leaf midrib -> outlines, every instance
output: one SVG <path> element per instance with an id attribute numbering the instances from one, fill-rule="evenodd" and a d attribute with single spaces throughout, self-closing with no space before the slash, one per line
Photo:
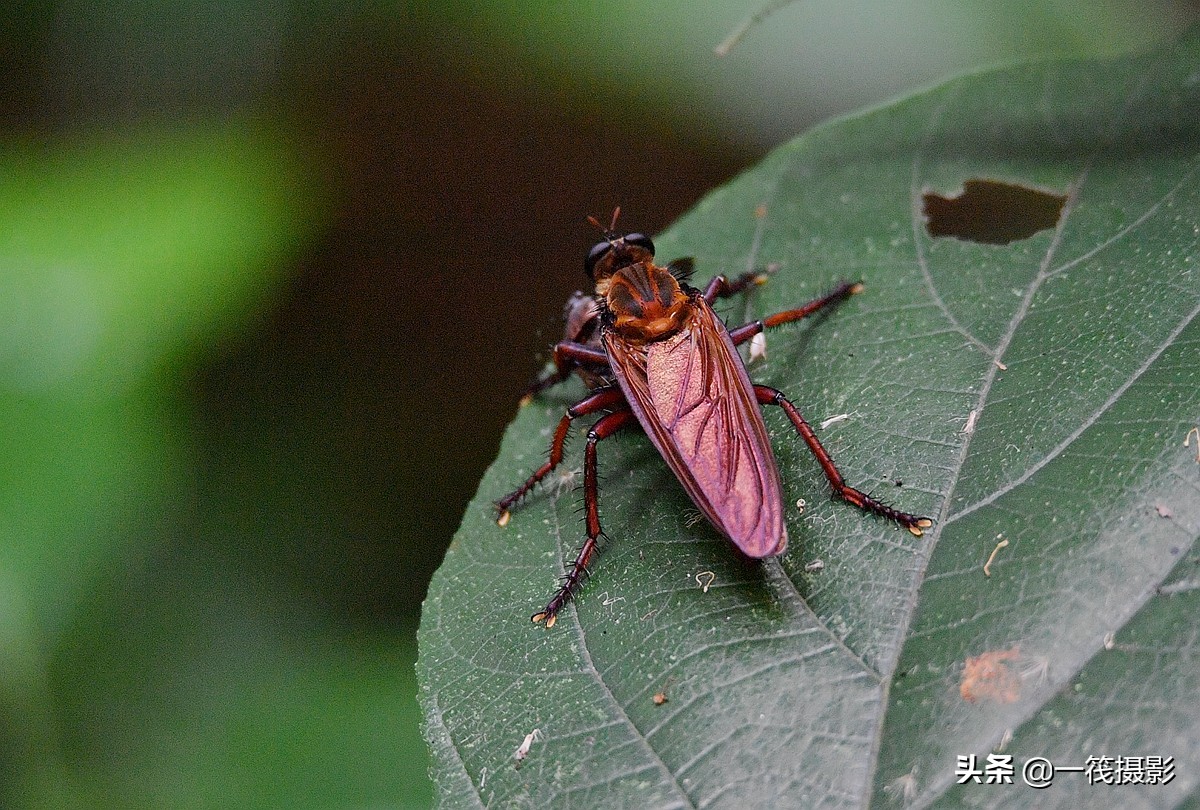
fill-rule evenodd
<path id="1" fill-rule="evenodd" d="M 1195 168 L 1129 225 L 1098 246 L 1058 268 L 1050 269 L 1067 224 L 1076 208 L 1084 185 L 1100 153 L 1108 144 L 1133 102 L 1142 93 L 1159 64 L 1151 63 L 1129 93 L 1120 115 L 1114 116 L 1110 128 L 1110 138 L 1100 139 L 1071 185 L 1053 236 L 1043 256 L 1037 273 L 1027 286 L 1026 292 L 993 351 L 962 327 L 947 308 L 934 287 L 920 237 L 922 221 L 920 191 L 917 185 L 924 147 L 936 128 L 942 112 L 954 95 L 950 95 L 936 110 L 923 143 L 914 154 L 911 176 L 911 218 L 916 256 L 924 280 L 940 310 L 954 329 L 972 344 L 991 356 L 976 402 L 977 415 L 982 417 L 988 396 L 1000 370 L 1003 356 L 1029 312 L 1034 298 L 1045 281 L 1095 255 L 1149 219 L 1200 167 Z M 949 485 L 933 530 L 922 551 L 922 559 L 915 575 L 903 621 L 897 625 L 897 651 L 891 663 L 893 671 L 915 616 L 921 588 L 929 563 L 946 527 L 967 513 L 994 501 L 992 497 L 950 516 L 949 511 L 976 432 L 965 435 L 957 458 L 950 468 Z M 1006 493 L 1018 486 L 1056 457 L 1104 413 L 1154 362 L 1200 311 L 1199 304 L 1130 378 L 1090 417 L 1090 421 L 1071 434 L 1035 468 L 1001 490 Z M 868 807 L 874 790 L 892 679 L 888 676 L 883 683 L 883 694 L 861 806 Z M 927 804 L 944 794 L 951 781 L 944 780 L 926 793 Z M 1141 608 L 1140 604 L 1122 617 L 1121 627 Z M 1041 705 L 1029 709 L 1022 723 L 1041 710 Z M 1086 665 L 1086 659 L 1079 662 L 1079 669 Z"/>

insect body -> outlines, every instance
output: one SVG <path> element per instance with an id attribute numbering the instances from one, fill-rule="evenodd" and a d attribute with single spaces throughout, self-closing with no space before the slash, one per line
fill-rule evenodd
<path id="1" fill-rule="evenodd" d="M 757 558 L 781 554 L 788 538 L 783 521 L 781 483 L 755 392 L 725 327 L 698 290 L 684 291 L 674 276 L 652 263 L 652 255 L 645 248 L 621 246 L 626 256 L 606 256 L 607 270 L 618 261 L 634 259 L 612 273 L 605 305 L 613 324 L 602 326 L 601 339 L 613 373 L 631 411 L 694 502 L 714 526 L 750 557 Z"/>
<path id="2" fill-rule="evenodd" d="M 569 409 L 560 422 L 550 448 L 550 458 L 523 485 L 497 503 L 500 525 L 508 523 L 509 509 L 560 463 L 572 419 L 606 410 L 589 432 L 585 449 L 584 482 L 587 537 L 561 587 L 532 621 L 552 624 L 581 581 L 601 535 L 596 492 L 596 447 L 599 441 L 637 421 L 701 512 L 746 555 L 756 559 L 782 554 L 788 545 L 780 478 L 759 406 L 770 403 L 782 408 L 820 464 L 836 495 L 863 509 L 896 521 L 918 537 L 932 521 L 893 509 L 846 484 L 808 423 L 780 391 L 752 383 L 735 347 L 771 327 L 801 319 L 861 291 L 861 283 L 843 283 L 809 304 L 728 330 L 711 307 L 716 298 L 732 295 L 763 279 L 748 273 L 731 282 L 718 275 L 702 292 L 689 286 L 691 259 L 676 260 L 663 267 L 655 264 L 652 240 L 641 234 L 616 235 L 614 220 L 585 260 L 585 268 L 594 283 L 594 297 L 578 296 L 567 304 L 568 337 L 554 349 L 555 371 L 533 384 L 522 401 L 578 371 L 594 391 Z"/>

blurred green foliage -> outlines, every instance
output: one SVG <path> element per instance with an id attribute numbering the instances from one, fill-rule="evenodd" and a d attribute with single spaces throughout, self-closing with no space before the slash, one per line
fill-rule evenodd
<path id="1" fill-rule="evenodd" d="M 329 806 L 427 796 L 422 769 L 396 767 L 397 761 L 422 761 L 424 753 L 404 728 L 415 728 L 411 642 L 364 639 L 346 646 L 299 592 L 258 571 L 232 568 L 213 538 L 235 502 L 235 488 L 196 440 L 179 374 L 204 346 L 246 321 L 280 279 L 280 270 L 306 242 L 325 207 L 320 187 L 283 130 L 250 119 L 223 124 L 143 130 L 128 138 L 101 137 L 8 148 L 0 161 L 7 184 L 0 192 L 0 446 L 5 447 L 0 507 L 0 713 L 3 804 L 34 807 Z M 230 452 L 222 460 L 245 470 L 253 460 Z M 253 545 L 259 538 L 234 532 L 235 541 Z"/>
<path id="2" fill-rule="evenodd" d="M 40 144 L 19 142 L 0 153 L 5 185 L 0 191 L 6 271 L 0 282 L 0 322 L 4 323 L 3 372 L 7 388 L 33 395 L 60 393 L 75 398 L 125 395 L 157 367 L 179 363 L 171 354 L 206 344 L 213 331 L 237 322 L 277 279 L 289 245 L 293 250 L 312 212 L 313 196 L 294 153 L 278 133 L 250 120 L 219 124 L 135 129 L 128 137 L 106 134 Z"/>

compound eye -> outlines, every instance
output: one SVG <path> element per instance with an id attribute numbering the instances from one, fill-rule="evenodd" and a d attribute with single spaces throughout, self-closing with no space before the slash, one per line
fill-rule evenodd
<path id="1" fill-rule="evenodd" d="M 653 254 L 655 251 L 654 246 L 650 238 L 644 234 L 636 233 L 625 235 L 624 242 L 628 245 L 633 245 L 644 249 Z"/>
<path id="2" fill-rule="evenodd" d="M 592 278 L 595 265 L 611 248 L 611 242 L 607 241 L 600 242 L 593 246 L 585 260 L 585 270 L 588 276 Z"/>

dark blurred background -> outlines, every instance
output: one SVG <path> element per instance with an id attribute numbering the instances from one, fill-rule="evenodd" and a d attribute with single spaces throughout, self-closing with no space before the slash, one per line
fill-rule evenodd
<path id="1" fill-rule="evenodd" d="M 415 631 L 426 586 L 526 384 L 559 334 L 562 300 L 582 283 L 581 257 L 597 236 L 583 218 L 622 205 L 624 225 L 653 234 L 766 151 L 817 122 L 969 67 L 1030 56 L 1118 54 L 1175 37 L 1198 16 L 1194 4 L 1161 0 L 799 2 L 780 10 L 722 60 L 712 48 L 765 2 L 481 2 L 473 4 L 343 3 L 255 0 L 104 4 L 66 0 L 13 5 L 0 14 L 0 783 L 0 807 L 426 807 L 432 803 L 413 674 Z"/>

